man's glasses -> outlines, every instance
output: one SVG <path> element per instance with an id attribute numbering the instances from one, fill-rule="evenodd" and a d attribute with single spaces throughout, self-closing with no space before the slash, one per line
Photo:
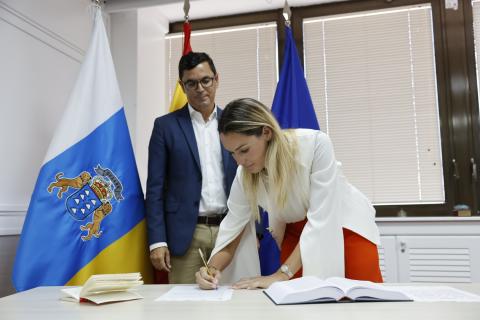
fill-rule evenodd
<path id="1" fill-rule="evenodd" d="M 186 90 L 193 90 L 197 89 L 199 83 L 204 88 L 209 88 L 213 85 L 214 77 L 205 77 L 199 80 L 188 80 L 184 82 L 182 82 Z"/>

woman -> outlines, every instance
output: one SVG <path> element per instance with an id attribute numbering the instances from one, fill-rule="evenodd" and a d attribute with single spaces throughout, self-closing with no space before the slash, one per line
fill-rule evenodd
<path id="1" fill-rule="evenodd" d="M 220 137 L 223 145 L 233 156 L 239 165 L 228 201 L 229 212 L 222 222 L 213 252 L 207 267 L 202 267 L 196 274 L 196 281 L 202 289 L 215 289 L 221 278 L 224 283 L 234 283 L 233 288 L 265 288 L 275 281 L 289 280 L 302 266 L 304 275 L 315 275 L 323 278 L 334 276 L 382 282 L 379 266 L 377 247 L 379 243 L 379 233 L 374 221 L 375 211 L 366 197 L 346 181 L 341 171 L 340 165 L 335 159 L 331 142 L 325 134 L 315 130 L 301 129 L 282 131 L 269 109 L 254 99 L 239 99 L 231 102 L 226 107 L 219 122 Z M 255 221 L 258 217 L 258 205 L 268 211 L 273 235 L 280 244 L 286 224 L 307 219 L 298 243 L 282 267 L 275 273 L 269 276 L 260 277 L 255 232 Z"/>

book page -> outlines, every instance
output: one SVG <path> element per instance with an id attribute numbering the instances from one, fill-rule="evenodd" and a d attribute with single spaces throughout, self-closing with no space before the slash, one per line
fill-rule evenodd
<path id="1" fill-rule="evenodd" d="M 74 288 L 69 288 L 61 289 L 62 292 L 66 294 L 66 296 L 65 297 L 61 297 L 61 300 L 70 301 L 74 301 L 79 302 L 80 300 L 80 293 L 82 289 L 82 287 L 72 287 Z"/>
<path id="2" fill-rule="evenodd" d="M 135 292 L 126 290 L 142 285 L 141 274 L 137 272 L 135 273 L 113 274 L 105 274 L 93 275 L 88 278 L 83 287 L 65 288 L 61 290 L 66 296 L 61 298 L 61 300 L 74 301 L 80 302 L 83 298 L 94 302 L 98 304 L 107 302 L 133 300 L 142 298 L 142 296 Z"/>
<path id="3" fill-rule="evenodd" d="M 347 297 L 353 300 L 362 301 L 380 301 L 384 300 L 393 301 L 410 301 L 413 299 L 403 292 L 392 287 L 381 284 L 368 281 L 355 280 L 337 277 L 333 277 L 326 280 L 336 285 L 342 289 Z"/>
<path id="4" fill-rule="evenodd" d="M 480 302 L 480 296 L 478 295 L 447 286 L 396 286 L 395 289 L 403 292 L 411 297 L 414 301 L 419 302 L 450 302 L 448 301 L 457 302 Z"/>
<path id="5" fill-rule="evenodd" d="M 99 304 L 110 302 L 134 300 L 143 298 L 140 294 L 134 291 L 111 291 L 103 292 L 96 294 L 88 294 L 84 296 L 80 296 L 80 293 L 83 287 L 76 287 L 70 288 L 61 289 L 62 292 L 66 294 L 66 296 L 61 297 L 60 300 L 72 302 L 80 302 L 82 298 L 93 302 Z"/>
<path id="6" fill-rule="evenodd" d="M 224 301 L 231 300 L 233 293 L 233 289 L 227 286 L 220 286 L 214 290 L 205 290 L 201 289 L 196 285 L 188 285 L 184 286 L 176 286 L 172 288 L 167 292 L 154 301 Z"/>
<path id="7" fill-rule="evenodd" d="M 111 280 L 109 281 L 103 281 L 95 283 L 93 286 L 87 287 L 88 290 L 82 290 L 81 296 L 86 295 L 93 293 L 107 292 L 112 291 L 123 291 L 143 284 L 143 281 L 120 282 L 116 282 Z"/>
<path id="8" fill-rule="evenodd" d="M 338 277 L 332 277 L 325 280 L 330 283 L 331 283 L 340 288 L 346 293 L 355 288 L 364 288 L 381 289 L 382 285 L 368 281 L 356 280 Z"/>
<path id="9" fill-rule="evenodd" d="M 137 280 L 141 279 L 141 275 L 138 271 L 133 273 L 121 273 L 105 274 L 101 274 L 93 275 L 89 278 L 91 278 L 95 280 L 120 280 L 118 281 L 125 280 Z"/>
<path id="10" fill-rule="evenodd" d="M 95 293 L 105 292 L 112 291 L 121 291 L 138 286 L 143 284 L 140 273 L 125 273 L 123 274 L 106 274 L 92 275 L 85 283 L 80 293 L 80 297 L 84 297 L 90 294 Z"/>
<path id="11" fill-rule="evenodd" d="M 143 298 L 140 294 L 134 291 L 117 291 L 113 292 L 104 292 L 106 293 L 88 295 L 82 298 L 93 302 L 97 304 L 101 304 L 111 302 L 116 302 L 134 300 Z"/>
<path id="12" fill-rule="evenodd" d="M 344 292 L 334 284 L 330 282 L 324 281 L 319 278 L 312 276 L 307 276 L 298 278 L 287 281 L 281 281 L 273 283 L 269 288 L 264 291 L 275 303 L 280 304 L 305 303 L 320 302 L 335 301 L 340 299 L 344 296 Z"/>

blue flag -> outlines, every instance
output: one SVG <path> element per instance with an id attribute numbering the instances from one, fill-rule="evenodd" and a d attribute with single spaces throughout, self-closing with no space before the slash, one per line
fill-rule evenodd
<path id="1" fill-rule="evenodd" d="M 284 52 L 284 59 L 279 81 L 276 90 L 272 106 L 272 111 L 276 117 L 281 127 L 285 129 L 290 128 L 298 128 L 319 129 L 318 123 L 311 98 L 298 55 L 291 29 L 288 25 L 285 29 L 286 33 L 286 40 Z"/>
<path id="2" fill-rule="evenodd" d="M 298 55 L 291 29 L 288 25 L 285 29 L 286 35 L 286 39 L 284 51 L 284 58 L 279 81 L 277 85 L 272 107 L 272 111 L 276 117 L 281 127 L 285 129 L 290 128 L 300 128 L 319 129 L 318 123 L 311 98 Z M 272 236 L 268 230 L 268 213 L 264 211 L 261 214 L 263 234 L 260 244 L 259 252 L 262 275 L 268 275 L 277 271 L 280 266 L 280 250 Z"/>
<path id="3" fill-rule="evenodd" d="M 31 199 L 22 231 L 13 271 L 13 282 L 16 289 L 20 291 L 43 285 L 82 285 L 91 274 L 108 273 L 141 272 L 148 283 L 151 278 L 151 267 L 149 262 L 144 217 L 144 201 L 122 102 L 101 11 L 97 8 L 90 44 L 62 119 L 56 131 L 39 174 Z"/>

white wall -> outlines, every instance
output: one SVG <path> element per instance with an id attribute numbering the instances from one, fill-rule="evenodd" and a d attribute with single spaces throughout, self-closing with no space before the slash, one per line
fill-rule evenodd
<path id="1" fill-rule="evenodd" d="M 136 108 L 137 104 L 136 98 L 137 94 L 137 29 L 137 11 L 129 11 L 125 12 L 115 13 L 110 15 L 110 37 L 111 49 L 119 84 L 120 90 L 125 107 L 125 111 L 129 127 L 130 134 L 132 141 L 135 141 Z"/>
<path id="2" fill-rule="evenodd" d="M 168 92 L 165 92 L 166 71 L 165 42 L 165 35 L 168 31 L 168 22 L 161 13 L 153 8 L 138 10 L 138 68 L 137 73 L 138 77 L 137 88 L 137 116 L 135 145 L 137 165 L 144 190 L 147 175 L 148 145 L 155 118 L 166 113 L 169 107 L 166 102 L 168 99 Z"/>
<path id="3" fill-rule="evenodd" d="M 89 35 L 91 28 L 91 19 L 87 8 L 90 0 L 47 0 L 43 1 L 23 0 L 0 0 L 0 41 L 2 50 L 0 50 L 0 113 L 0 148 L 3 152 L 0 161 L 0 234 L 19 234 L 23 219 L 38 173 L 55 128 L 63 111 L 78 70 L 88 44 Z"/>
<path id="4" fill-rule="evenodd" d="M 164 37 L 168 30 L 168 22 L 159 11 L 154 8 L 148 8 L 111 14 L 111 47 L 120 88 L 124 102 L 127 118 L 141 182 L 144 190 L 147 176 L 148 144 L 153 126 L 154 119 L 167 111 L 165 92 L 165 48 Z"/>
<path id="5" fill-rule="evenodd" d="M 0 4 L 0 95 L 0 148 L 1 152 L 0 163 L 0 233 L 0 297 L 13 291 L 10 280 L 13 260 L 24 217 L 36 179 L 54 131 L 65 106 L 87 47 L 91 28 L 91 18 L 88 10 L 89 0 L 2 0 Z"/>

